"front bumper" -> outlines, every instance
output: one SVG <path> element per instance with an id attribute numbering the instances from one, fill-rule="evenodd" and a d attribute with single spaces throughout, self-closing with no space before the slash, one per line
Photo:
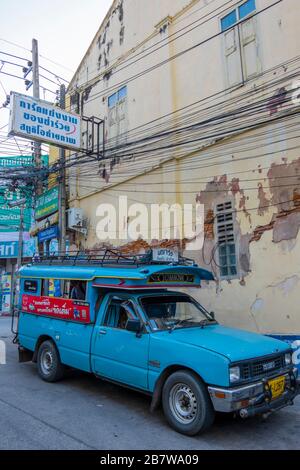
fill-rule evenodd
<path id="1" fill-rule="evenodd" d="M 282 373 L 247 385 L 231 388 L 208 387 L 209 392 L 215 411 L 222 412 L 237 412 L 244 418 L 254 416 L 258 414 L 264 414 L 272 412 L 293 404 L 294 399 L 300 392 L 300 377 L 298 377 L 298 370 L 295 368 L 290 371 L 286 371 Z M 279 398 L 272 400 L 267 384 L 269 380 L 281 376 L 285 376 L 285 380 L 286 384 L 284 393 Z"/>

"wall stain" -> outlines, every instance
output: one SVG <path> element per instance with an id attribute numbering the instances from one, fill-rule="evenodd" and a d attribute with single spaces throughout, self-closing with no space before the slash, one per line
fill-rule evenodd
<path id="1" fill-rule="evenodd" d="M 270 99 L 267 104 L 267 108 L 271 116 L 276 113 L 283 107 L 286 102 L 288 93 L 287 91 L 284 87 L 280 87 Z"/>

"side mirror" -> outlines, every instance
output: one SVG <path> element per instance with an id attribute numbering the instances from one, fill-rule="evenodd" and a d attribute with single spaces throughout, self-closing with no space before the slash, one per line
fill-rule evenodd
<path id="1" fill-rule="evenodd" d="M 126 326 L 126 330 L 129 331 L 136 333 L 138 333 L 137 334 L 141 332 L 142 326 L 140 320 L 136 319 L 128 319 Z"/>
<path id="2" fill-rule="evenodd" d="M 215 320 L 215 312 L 211 311 L 213 312 L 210 312 L 210 317 L 211 315 L 212 320 Z"/>

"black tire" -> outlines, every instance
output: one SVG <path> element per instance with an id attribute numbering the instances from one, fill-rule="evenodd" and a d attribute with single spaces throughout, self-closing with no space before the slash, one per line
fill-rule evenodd
<path id="1" fill-rule="evenodd" d="M 65 366 L 61 363 L 58 351 L 55 345 L 52 341 L 48 340 L 43 342 L 40 346 L 38 351 L 37 360 L 38 374 L 44 381 L 49 382 L 56 382 L 62 379 L 65 372 Z"/>
<path id="2" fill-rule="evenodd" d="M 212 403 L 207 390 L 203 382 L 194 373 L 184 370 L 180 370 L 169 376 L 164 385 L 162 395 L 162 403 L 165 416 L 169 424 L 178 432 L 189 436 L 193 436 L 208 429 L 214 423 L 215 413 Z"/>

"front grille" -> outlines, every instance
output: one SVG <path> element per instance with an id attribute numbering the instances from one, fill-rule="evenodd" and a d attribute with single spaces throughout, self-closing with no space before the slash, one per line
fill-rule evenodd
<path id="1" fill-rule="evenodd" d="M 251 378 L 251 369 L 250 364 L 242 364 L 241 369 L 241 378 L 245 380 Z"/>
<path id="2" fill-rule="evenodd" d="M 276 356 L 270 358 L 258 360 L 254 360 L 250 362 L 244 363 L 241 364 L 241 379 L 246 380 L 259 377 L 264 375 L 268 375 L 268 373 L 271 373 L 281 369 L 285 366 L 284 355 Z"/>

